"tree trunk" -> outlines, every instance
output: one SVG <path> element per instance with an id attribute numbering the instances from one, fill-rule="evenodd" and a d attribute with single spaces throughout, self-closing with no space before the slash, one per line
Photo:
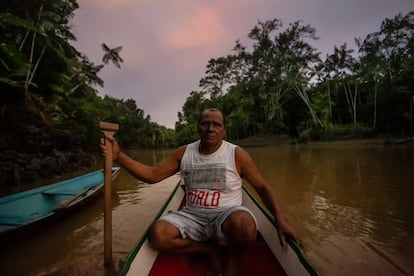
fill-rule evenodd
<path id="1" fill-rule="evenodd" d="M 295 85 L 295 90 L 300 98 L 303 100 L 306 105 L 307 106 L 312 118 L 313 122 L 321 127 L 323 127 L 323 125 L 316 113 L 314 111 L 311 105 L 309 98 L 307 94 L 302 88 L 297 85 Z"/>
<path id="2" fill-rule="evenodd" d="M 373 125 L 374 129 L 376 128 L 377 112 L 377 92 L 378 86 L 377 82 L 375 82 L 374 89 L 374 112 Z"/>

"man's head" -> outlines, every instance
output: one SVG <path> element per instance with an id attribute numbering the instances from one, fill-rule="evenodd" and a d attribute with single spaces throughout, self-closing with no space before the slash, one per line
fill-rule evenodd
<path id="1" fill-rule="evenodd" d="M 217 112 L 221 115 L 222 119 L 222 122 L 225 128 L 227 126 L 227 122 L 226 118 L 222 112 L 219 109 L 215 108 L 207 108 L 200 112 L 198 119 L 198 126 L 200 126 L 203 119 L 204 114 L 207 112 Z"/>
<path id="2" fill-rule="evenodd" d="M 198 121 L 198 131 L 202 145 L 210 147 L 216 147 L 220 146 L 223 139 L 224 139 L 226 127 L 226 121 L 225 117 L 222 112 L 218 109 L 214 108 L 210 108 L 203 110 L 200 114 Z"/>

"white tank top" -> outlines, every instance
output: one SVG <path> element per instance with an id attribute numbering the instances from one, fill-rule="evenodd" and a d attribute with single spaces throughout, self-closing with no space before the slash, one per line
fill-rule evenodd
<path id="1" fill-rule="evenodd" d="M 237 170 L 235 162 L 235 151 L 236 145 L 223 141 L 219 149 L 214 153 L 207 155 L 199 154 L 199 148 L 200 140 L 188 145 L 187 146 L 180 165 L 182 180 L 186 186 L 187 195 L 186 196 L 186 204 L 188 208 L 205 209 L 215 209 L 224 207 L 242 205 L 242 193 L 241 188 L 242 184 L 242 180 Z"/>

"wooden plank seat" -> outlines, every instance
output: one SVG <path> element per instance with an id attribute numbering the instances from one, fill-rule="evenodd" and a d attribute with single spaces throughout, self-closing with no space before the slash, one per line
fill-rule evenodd
<path id="1" fill-rule="evenodd" d="M 60 187 L 52 189 L 42 192 L 42 194 L 47 195 L 71 195 L 73 196 L 79 194 L 79 189 L 71 189 L 67 187 L 63 187 L 61 188 Z M 86 186 L 81 190 L 89 189 L 87 190 L 89 190 L 99 184 L 94 184 Z"/>
<path id="2" fill-rule="evenodd" d="M 41 193 L 44 195 L 75 195 L 76 193 L 76 191 L 46 191 Z"/>

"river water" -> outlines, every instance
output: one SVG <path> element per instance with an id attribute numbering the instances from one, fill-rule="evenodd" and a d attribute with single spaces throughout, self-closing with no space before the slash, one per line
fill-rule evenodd
<path id="1" fill-rule="evenodd" d="M 305 253 L 322 275 L 414 275 L 414 147 L 410 145 L 385 145 L 380 141 L 361 141 L 267 146 L 246 148 L 265 177 L 275 190 L 286 216 L 305 243 Z M 32 233 L 12 245 L 0 247 L 0 275 L 110 275 L 119 268 L 128 253 L 143 234 L 179 177 L 175 176 L 159 184 L 151 185 L 139 182 L 124 170 L 113 184 L 113 246 L 114 268 L 105 270 L 103 264 L 103 196 L 97 199 L 75 214 L 44 229 Z M 169 151 L 133 151 L 132 155 L 148 164 L 158 163 L 168 156 Z"/>

